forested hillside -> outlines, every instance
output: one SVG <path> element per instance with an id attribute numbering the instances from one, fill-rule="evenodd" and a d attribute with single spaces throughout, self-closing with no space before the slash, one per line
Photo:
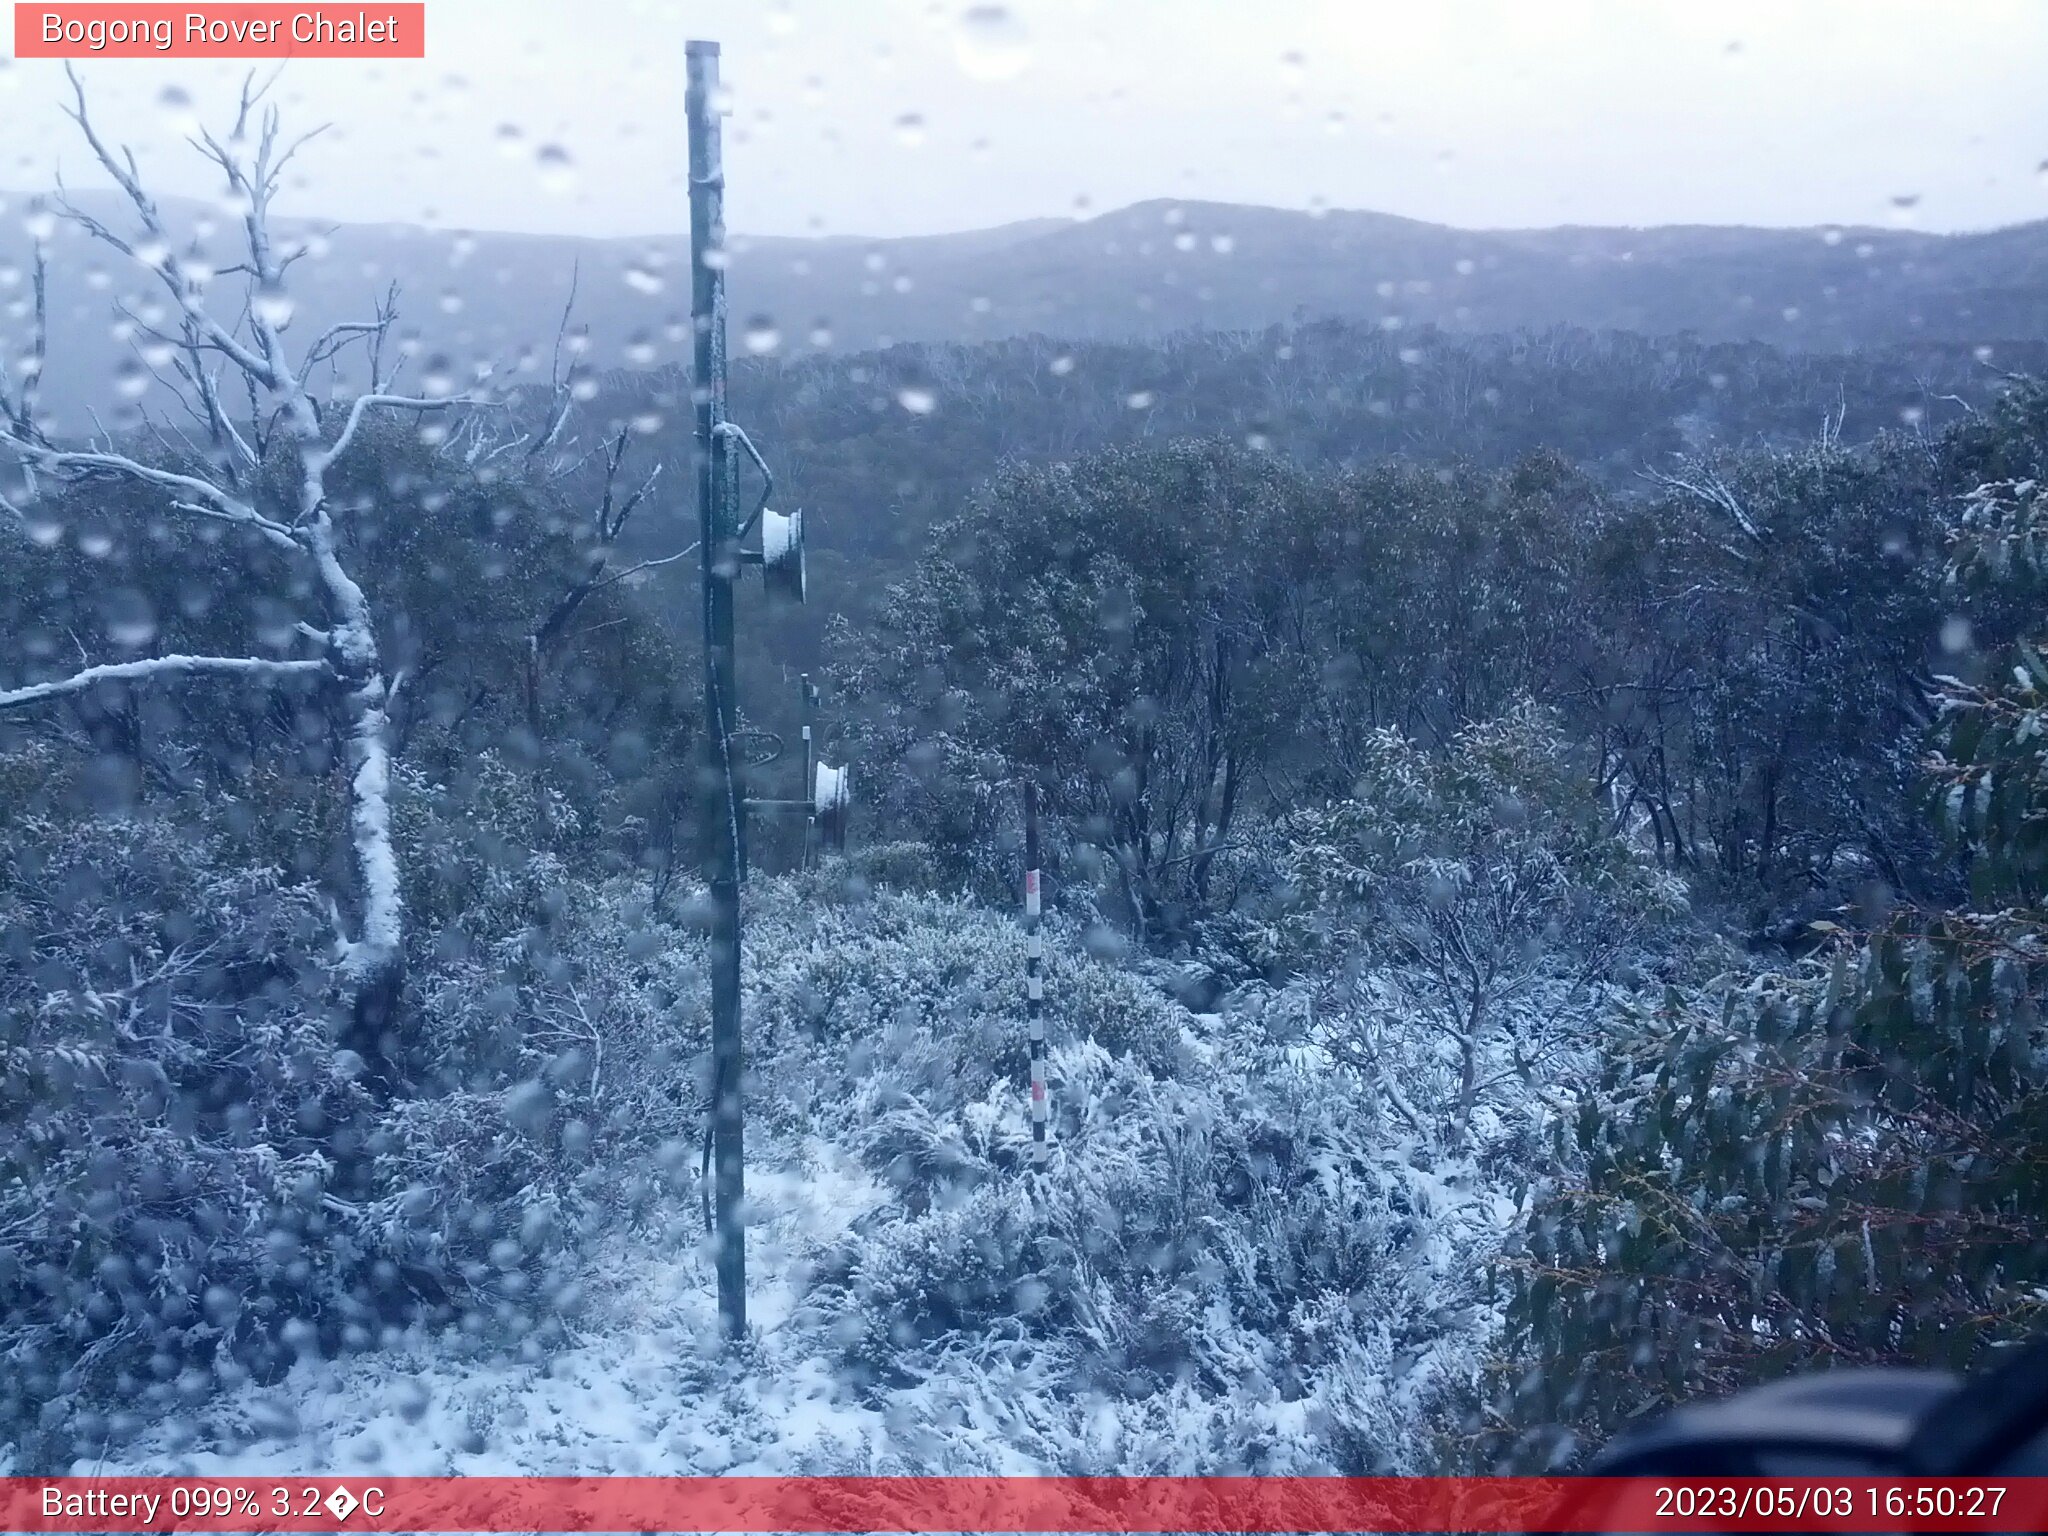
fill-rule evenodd
<path id="1" fill-rule="evenodd" d="M 1415 331 L 1481 336 L 1560 327 L 1762 344 L 1798 353 L 1930 347 L 1955 355 L 2039 341 L 2048 295 L 2048 222 L 1955 236 L 1887 228 L 1463 230 L 1361 210 L 1304 211 L 1161 199 L 1079 220 L 1051 219 L 915 238 L 732 236 L 728 255 L 736 350 L 795 358 L 844 357 L 901 343 L 974 344 L 1045 335 L 1072 343 L 1150 340 L 1192 329 L 1229 332 L 1333 318 L 1384 330 L 1395 345 Z M 459 374 L 487 364 L 504 376 L 546 354 L 572 283 L 596 366 L 644 369 L 688 360 L 688 239 L 682 234 L 606 239 L 291 218 L 278 214 L 276 238 L 319 253 L 294 274 L 294 304 L 310 328 L 350 319 L 364 297 L 398 283 L 408 298 L 394 341 Z M 136 361 L 106 324 L 103 286 L 119 269 L 87 234 L 54 217 L 45 192 L 0 192 L 0 296 L 17 296 L 38 238 L 54 253 L 48 303 L 56 343 L 45 399 L 59 417 L 82 425 L 86 409 L 108 410 L 100 385 Z M 159 204 L 170 244 L 206 243 L 234 225 L 235 204 L 164 197 Z M 120 221 L 122 202 L 90 186 L 68 196 L 95 219 Z M 143 369 L 130 389 L 169 399 Z"/>
<path id="2" fill-rule="evenodd" d="M 248 295 L 222 311 L 133 187 L 163 373 L 182 382 L 190 416 L 60 431 L 37 394 L 62 349 L 31 301 L 0 390 L 0 1423 L 0 1466 L 224 1470 L 1396 1472 L 1566 1465 L 1644 1408 L 1813 1366 L 1978 1359 L 2039 1324 L 2048 1288 L 2042 713 L 2048 403 L 2025 346 L 1814 353 L 1563 327 L 1467 336 L 1332 320 L 1118 342 L 1042 337 L 749 363 L 733 409 L 819 532 L 818 609 L 801 625 L 745 608 L 749 741 L 789 726 L 798 667 L 824 682 L 824 746 L 860 788 L 850 851 L 804 859 L 790 836 L 753 843 L 743 976 L 755 1328 L 726 1347 L 710 1314 L 706 1174 L 708 901 L 692 840 L 702 699 L 682 379 L 609 373 L 566 332 L 518 389 L 452 376 L 406 393 L 389 308 L 336 330 L 293 324 L 291 259 L 267 237 L 277 142 L 269 126 L 211 150 L 244 193 Z M 1023 788 L 1043 796 L 1052 1153 L 1030 1160 L 1021 881 Z M 318 369 L 346 346 L 367 388 L 326 390 Z"/>

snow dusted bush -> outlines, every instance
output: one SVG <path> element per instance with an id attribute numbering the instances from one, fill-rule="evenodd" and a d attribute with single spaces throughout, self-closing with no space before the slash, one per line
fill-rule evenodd
<path id="1" fill-rule="evenodd" d="M 1439 750 L 1385 730 L 1365 740 L 1350 798 L 1289 814 L 1278 827 L 1284 898 L 1277 906 L 1267 941 L 1304 981 L 1304 1032 L 1333 1062 L 1356 1071 L 1410 1133 L 1464 1149 L 1486 1121 L 1532 1124 L 1564 1102 L 1551 1090 L 1586 1062 L 1596 1019 L 1611 1011 L 1608 986 L 1650 934 L 1668 937 L 1685 907 L 1683 887 L 1613 826 L 1612 812 L 1573 755 L 1553 713 L 1524 702 L 1494 721 L 1467 725 Z"/>
<path id="2" fill-rule="evenodd" d="M 317 950 L 329 931 L 313 892 L 266 869 L 211 862 L 207 845 L 182 826 L 110 817 L 55 822 L 33 813 L 9 817 L 0 869 L 0 1197 L 0 1442 L 25 1435 L 29 1459 L 120 1430 L 119 1417 L 166 1412 L 246 1375 L 272 1376 L 291 1358 L 286 1323 L 307 1343 L 319 1334 L 367 1343 L 381 1319 L 352 1305 L 369 1256 L 349 1249 L 333 1175 L 368 1107 L 351 1060 L 336 1052 L 323 1006 L 330 988 Z"/>
<path id="3" fill-rule="evenodd" d="M 1447 1427 L 1454 1402 L 1470 1388 L 1489 1325 L 1475 1279 L 1512 1209 L 1502 1200 L 1410 1164 L 1346 1121 L 1353 1106 L 1329 1078 L 1232 1040 L 1189 1038 L 1167 1076 L 1131 1054 L 1075 1039 L 1053 1052 L 1059 1132 L 1052 1164 L 1037 1174 L 1020 1166 L 1022 1095 L 1002 1084 L 978 1100 L 948 1104 L 896 1090 L 897 1103 L 851 1142 L 898 1186 L 900 1203 L 881 1208 L 825 1255 L 813 1273 L 809 1304 L 853 1381 L 870 1394 L 981 1381 L 995 1398 L 1001 1373 L 1029 1369 L 1045 1377 L 1026 1438 L 1046 1465 L 1067 1471 L 1416 1469 L 1428 1463 L 1427 1427 Z"/>
<path id="4" fill-rule="evenodd" d="M 467 940 L 415 972 L 413 1060 L 442 1093 L 415 1098 L 375 1093 L 342 1037 L 347 1011 L 332 968 L 329 912 L 312 884 L 248 859 L 261 829 L 212 837 L 171 804 L 152 817 L 48 811 L 74 798 L 70 772 L 54 749 L 32 745 L 0 757 L 0 1231 L 0 1441 L 23 1463 L 61 1462 L 247 1381 L 274 1381 L 296 1357 L 368 1350 L 408 1322 L 446 1325 L 459 1348 L 538 1347 L 576 1307 L 574 1241 L 599 1225 L 640 1215 L 656 1193 L 598 1164 L 598 1059 L 564 1017 L 577 988 L 560 980 L 518 917 L 565 893 L 553 856 L 462 865 Z M 423 790 L 406 836 L 430 850 L 439 834 L 452 845 L 423 868 L 453 868 L 452 834 L 429 823 L 452 807 Z"/>
<path id="5" fill-rule="evenodd" d="M 1021 1083 L 1025 1069 L 1025 938 L 1014 919 L 964 898 L 870 887 L 857 871 L 836 863 L 806 876 L 755 884 L 750 891 L 747 1022 L 750 1059 L 776 1063 L 760 1083 L 771 1105 L 782 1102 L 806 1118 L 821 1112 L 834 1130 L 845 1123 L 856 1083 L 885 1109 L 890 1092 L 902 1092 L 951 1109 L 982 1098 L 996 1082 Z M 1056 918 L 1047 922 L 1047 987 L 1058 995 L 1069 1029 L 1164 1071 L 1177 1059 L 1183 1012 L 1139 977 L 1088 956 L 1077 930 Z M 872 1105 L 858 1106 L 863 1123 Z"/>

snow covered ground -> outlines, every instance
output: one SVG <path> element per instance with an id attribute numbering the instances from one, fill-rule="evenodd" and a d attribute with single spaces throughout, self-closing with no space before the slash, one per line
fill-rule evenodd
<path id="1" fill-rule="evenodd" d="M 446 1338 L 415 1333 L 399 1349 L 298 1365 L 280 1384 L 220 1398 L 195 1418 L 173 1421 L 121 1455 L 122 1471 L 226 1476 L 369 1470 L 394 1475 L 499 1474 L 740 1474 L 885 1468 L 891 1459 L 888 1415 L 851 1400 L 798 1317 L 795 1299 L 810 1256 L 881 1199 L 882 1189 L 854 1163 L 814 1141 L 781 1167 L 751 1169 L 749 1255 L 752 1344 L 730 1356 L 720 1349 L 713 1274 L 702 1244 L 623 1246 L 598 1264 L 590 1320 L 576 1343 L 539 1362 L 464 1360 Z M 78 1474 L 116 1469 L 82 1462 Z"/>

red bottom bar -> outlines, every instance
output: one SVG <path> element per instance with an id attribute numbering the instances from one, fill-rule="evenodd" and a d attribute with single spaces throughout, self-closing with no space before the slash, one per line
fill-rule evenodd
<path id="1" fill-rule="evenodd" d="M 1221 1478 L 778 1478 L 206 1478 L 0 1478 L 0 1528 L 10 1532 L 335 1531 L 424 1532 L 1361 1532 L 2048 1531 L 2048 1478 L 1973 1479 Z"/>

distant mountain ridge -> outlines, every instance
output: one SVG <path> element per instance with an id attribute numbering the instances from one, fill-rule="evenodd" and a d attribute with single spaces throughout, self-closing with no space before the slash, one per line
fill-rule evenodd
<path id="1" fill-rule="evenodd" d="M 965 233 L 888 238 L 735 237 L 729 267 L 735 351 L 859 350 L 898 341 L 974 341 L 1037 333 L 1077 339 L 1124 339 L 1187 329 L 1252 329 L 1306 315 L 1364 318 L 1385 326 L 1495 332 L 1559 325 L 1764 341 L 1792 350 L 1837 350 L 1923 341 L 1987 346 L 2048 336 L 2048 221 L 1954 236 L 1859 227 L 1797 230 L 1708 226 L 1471 231 L 1369 211 L 1314 212 L 1159 199 L 1083 219 L 1039 219 Z M 604 368 L 658 366 L 687 356 L 687 237 L 586 238 L 289 220 L 281 233 L 317 239 L 314 254 L 294 269 L 296 313 L 307 329 L 368 312 L 372 297 L 397 280 L 411 349 L 460 377 L 481 359 L 509 369 L 524 352 L 544 365 L 574 273 L 589 362 Z M 70 412 L 111 400 L 132 348 L 108 326 L 109 297 L 147 291 L 137 274 L 66 226 L 53 237 L 51 401 Z M 26 196 L 5 195 L 0 213 L 0 326 L 13 330 L 29 243 Z M 166 212 L 186 235 L 214 224 L 207 247 L 222 262 L 234 226 L 223 210 L 166 198 Z M 112 194 L 80 194 L 89 210 L 124 227 Z"/>

